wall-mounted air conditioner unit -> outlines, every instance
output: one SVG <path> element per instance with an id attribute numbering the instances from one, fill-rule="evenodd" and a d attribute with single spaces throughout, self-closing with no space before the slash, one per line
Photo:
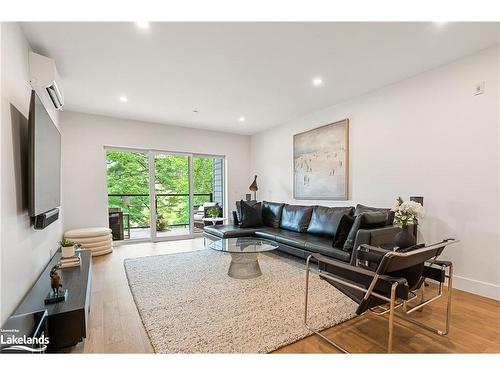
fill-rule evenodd
<path id="1" fill-rule="evenodd" d="M 55 61 L 47 57 L 31 52 L 29 54 L 30 82 L 34 90 L 41 89 L 46 91 L 52 101 L 56 110 L 61 110 L 64 104 L 63 94 L 56 68 Z"/>

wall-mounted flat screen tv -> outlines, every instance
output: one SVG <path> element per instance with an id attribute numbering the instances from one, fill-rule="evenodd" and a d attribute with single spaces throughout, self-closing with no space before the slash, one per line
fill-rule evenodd
<path id="1" fill-rule="evenodd" d="M 31 94 L 29 117 L 29 214 L 33 217 L 46 213 L 60 206 L 61 180 L 61 137 L 60 133 L 34 89 Z"/>

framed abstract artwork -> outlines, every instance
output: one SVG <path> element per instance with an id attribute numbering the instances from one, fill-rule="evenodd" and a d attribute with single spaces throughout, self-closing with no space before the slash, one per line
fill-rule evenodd
<path id="1" fill-rule="evenodd" d="M 345 119 L 340 121 L 326 125 L 301 133 L 294 135 L 293 143 L 294 179 L 294 199 L 326 200 L 347 200 L 349 195 L 349 120 Z"/>

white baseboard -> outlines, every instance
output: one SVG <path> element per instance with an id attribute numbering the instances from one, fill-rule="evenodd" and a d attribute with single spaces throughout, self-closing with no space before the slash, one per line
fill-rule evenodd
<path id="1" fill-rule="evenodd" d="M 496 300 L 500 300 L 500 285 L 496 285 L 494 284 L 455 275 L 453 279 L 453 287 L 457 289 L 480 295 L 486 297 L 491 298 Z"/>

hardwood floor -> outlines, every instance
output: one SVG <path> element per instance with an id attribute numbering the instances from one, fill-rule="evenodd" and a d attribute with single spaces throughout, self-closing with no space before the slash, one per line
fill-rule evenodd
<path id="1" fill-rule="evenodd" d="M 123 263 L 123 259 L 145 256 L 199 250 L 204 248 L 203 239 L 198 238 L 193 240 L 189 240 L 155 243 L 130 244 L 117 246 L 112 254 L 93 258 L 93 273 L 91 307 L 88 325 L 89 336 L 85 341 L 66 351 L 76 353 L 154 353 L 143 326 L 128 286 Z M 394 352 L 411 353 L 500 353 L 500 302 L 454 289 L 453 296 L 451 330 L 447 337 L 441 337 L 396 318 L 394 334 Z M 322 332 L 340 342 L 345 348 L 355 353 L 384 353 L 387 334 L 387 318 L 370 314 L 350 320 Z M 275 353 L 334 353 L 338 351 L 320 338 L 314 335 L 279 349 Z M 441 325 L 445 306 L 443 300 L 428 306 L 421 312 L 414 313 L 414 317 L 433 325 Z"/>

